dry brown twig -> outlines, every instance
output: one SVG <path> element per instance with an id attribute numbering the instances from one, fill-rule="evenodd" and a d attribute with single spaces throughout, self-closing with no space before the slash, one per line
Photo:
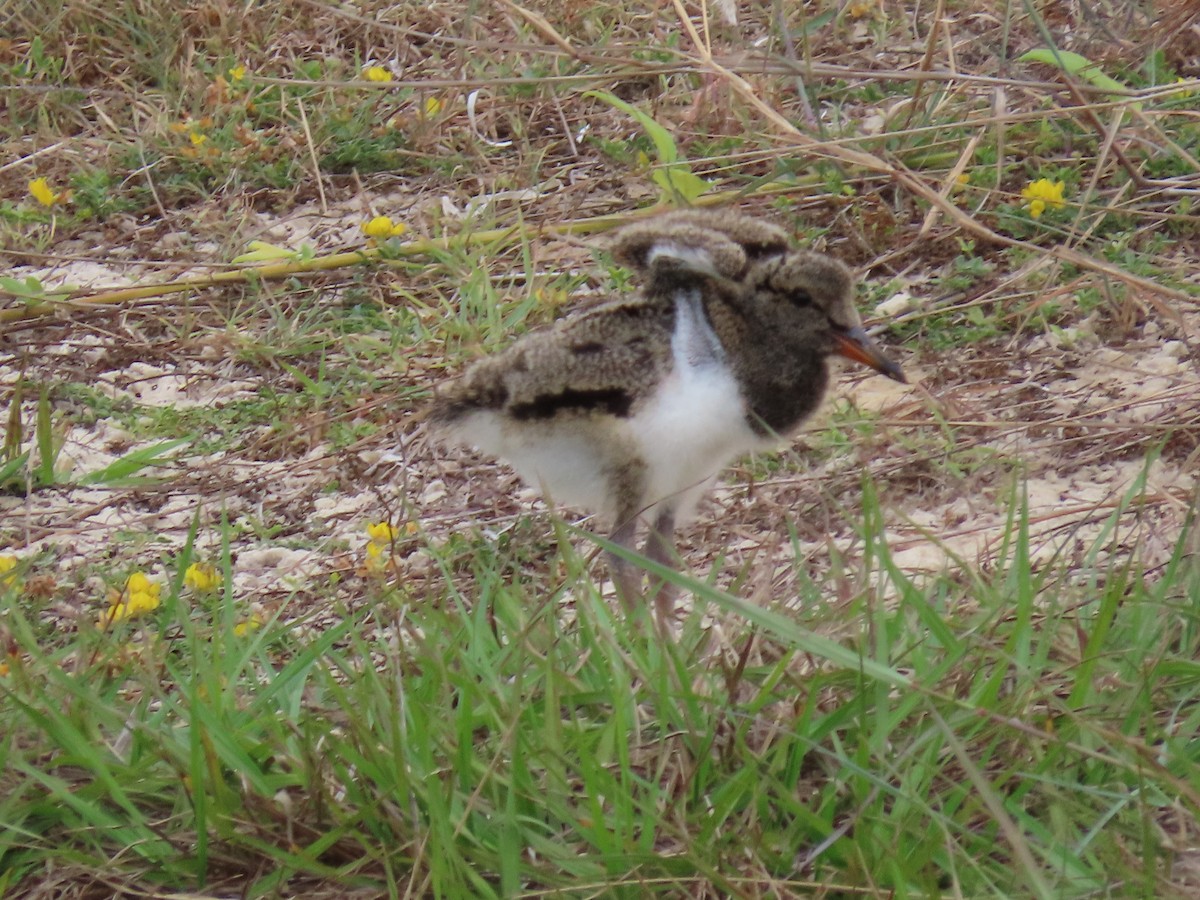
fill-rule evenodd
<path id="1" fill-rule="evenodd" d="M 1062 261 L 1121 282 L 1143 293 L 1159 315 L 1183 328 L 1183 320 L 1177 312 L 1158 298 L 1166 298 L 1194 304 L 1197 300 L 1185 292 L 1161 285 L 1154 281 L 1125 271 L 1105 261 L 1064 246 L 1044 248 L 996 232 L 966 213 L 928 185 L 918 176 L 900 162 L 890 163 L 882 158 L 850 147 L 830 144 L 805 135 L 777 111 L 764 102 L 745 79 L 717 62 L 698 34 L 681 0 L 672 0 L 681 24 L 697 49 L 700 65 L 722 78 L 785 137 L 797 146 L 818 156 L 846 163 L 858 169 L 885 174 L 938 210 L 961 229 L 988 243 L 1048 254 Z"/>
<path id="2" fill-rule="evenodd" d="M 788 144 L 815 157 L 836 161 L 861 174 L 871 174 L 893 181 L 929 205 L 917 238 L 924 239 L 940 219 L 988 244 L 1025 249 L 1124 284 L 1138 292 L 1159 315 L 1183 328 L 1180 315 L 1164 299 L 1194 304 L 1197 299 L 1066 245 L 1043 247 L 996 232 L 950 200 L 950 189 L 969 163 L 980 136 L 976 135 L 959 154 L 949 174 L 936 188 L 902 162 L 859 149 L 848 142 L 818 140 L 805 134 L 760 97 L 741 73 L 796 73 L 797 65 L 786 60 L 721 61 L 698 30 L 681 0 L 673 0 L 675 12 L 696 53 L 673 65 L 651 64 L 629 57 L 584 52 L 575 47 L 542 16 L 508 0 L 496 2 L 527 23 L 551 45 L 532 48 L 543 54 L 561 54 L 606 68 L 593 74 L 544 77 L 546 83 L 595 82 L 635 71 L 640 75 L 704 72 L 724 81 Z M 292 260 L 116 290 L 70 292 L 59 298 L 40 300 L 0 310 L 0 325 L 13 326 L 76 310 L 91 310 L 184 292 L 281 278 L 381 261 L 379 250 L 369 248 L 300 260 Z M 1056 87 L 1055 83 L 1027 82 L 935 70 L 924 64 L 915 71 L 884 71 L 805 63 L 806 74 L 819 76 L 889 78 L 923 81 L 984 83 L 1007 88 L 1045 89 Z M 1116 123 L 1147 92 L 1130 92 L 1129 97 L 1114 102 L 1111 91 L 1074 83 L 1069 86 L 1082 112 L 1105 137 L 1103 153 L 1113 152 L 1133 178 L 1136 168 L 1123 158 L 1114 141 L 1116 129 L 1102 126 L 1095 114 L 1101 108 L 1118 107 Z M 521 229 L 514 227 L 438 239 L 420 239 L 399 245 L 395 252 L 410 258 L 457 244 L 476 245 L 518 235 Z M 599 217 L 537 227 L 537 232 L 563 236 L 599 233 L 627 222 L 633 215 Z M 784 193 L 798 188 L 770 186 L 749 191 L 723 191 L 701 198 L 700 205 L 717 205 L 767 193 Z M 470 78 L 414 82 L 426 88 L 463 87 L 478 83 Z M 297 80 L 262 78 L 261 82 L 298 84 Z M 396 81 L 377 87 L 392 90 L 410 83 Z M 1156 188 L 1173 189 L 1179 185 L 1155 182 Z M 1089 103 L 1085 97 L 1099 94 L 1103 100 Z M 1001 116 L 978 123 L 998 122 Z M 1144 177 L 1134 183 L 1149 185 Z"/>

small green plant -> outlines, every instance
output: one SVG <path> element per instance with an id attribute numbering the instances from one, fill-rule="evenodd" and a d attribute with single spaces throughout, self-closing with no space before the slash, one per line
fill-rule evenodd
<path id="1" fill-rule="evenodd" d="M 1111 100 L 1118 102 L 1128 95 L 1129 91 L 1128 87 L 1105 73 L 1099 66 L 1080 54 L 1055 48 L 1037 48 L 1027 52 L 1017 59 L 1021 62 L 1036 62 L 1056 67 L 1097 87 L 1114 92 L 1110 96 Z M 1132 108 L 1140 110 L 1143 106 L 1139 103 L 1131 103 Z"/>
<path id="2" fill-rule="evenodd" d="M 24 449 L 25 431 L 20 411 L 24 382 L 18 381 L 11 398 L 0 466 L 0 491 L 15 493 L 33 492 L 50 487 L 63 485 L 120 487 L 146 483 L 147 479 L 139 474 L 144 470 L 169 462 L 168 453 L 190 442 L 191 438 L 177 438 L 128 452 L 102 467 L 85 473 L 75 474 L 59 468 L 57 462 L 62 449 L 63 432 L 53 424 L 49 391 L 44 387 L 40 390 L 36 408 L 32 448 Z"/>
<path id="3" fill-rule="evenodd" d="M 133 211 L 147 198 L 148 190 L 133 186 L 125 189 L 119 178 L 109 171 L 99 168 L 73 173 L 70 182 L 74 210 L 81 219 L 105 220 L 115 215 Z"/>
<path id="4" fill-rule="evenodd" d="M 39 278 L 32 276 L 28 276 L 23 279 L 18 279 L 6 276 L 0 276 L 0 289 L 14 297 L 31 304 L 64 299 L 69 295 L 72 289 L 68 286 L 62 286 L 56 290 L 48 290 Z"/>
<path id="5" fill-rule="evenodd" d="M 949 274 L 943 277 L 940 286 L 946 291 L 960 291 L 968 289 L 980 279 L 990 275 L 994 266 L 976 253 L 975 241 L 964 239 L 958 241 L 960 252 L 951 262 Z"/>
<path id="6" fill-rule="evenodd" d="M 682 160 L 672 134 L 644 111 L 608 93 L 600 91 L 590 91 L 586 95 L 609 104 L 634 118 L 651 138 L 656 154 L 658 165 L 651 174 L 651 178 L 660 189 L 663 200 L 675 204 L 689 205 L 713 187 L 710 182 L 694 174 L 686 161 Z"/>

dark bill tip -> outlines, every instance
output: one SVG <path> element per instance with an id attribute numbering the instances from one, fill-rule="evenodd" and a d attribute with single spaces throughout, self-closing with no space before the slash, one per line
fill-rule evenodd
<path id="1" fill-rule="evenodd" d="M 891 379 L 901 383 L 908 383 L 899 365 L 883 354 L 860 326 L 856 326 L 847 330 L 834 330 L 835 352 L 839 355 L 868 366 Z"/>

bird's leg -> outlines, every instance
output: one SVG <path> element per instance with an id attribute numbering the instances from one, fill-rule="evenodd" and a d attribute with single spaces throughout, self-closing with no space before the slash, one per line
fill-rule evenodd
<path id="1" fill-rule="evenodd" d="M 617 596 L 629 612 L 633 612 L 641 598 L 641 570 L 631 561 L 609 551 L 606 556 Z M 635 551 L 636 534 L 638 521 L 636 511 L 629 511 L 618 518 L 616 526 L 610 535 L 610 541 L 618 546 Z"/>
<path id="2" fill-rule="evenodd" d="M 675 510 L 670 506 L 664 506 L 654 521 L 646 543 L 645 556 L 650 560 L 665 566 L 675 566 L 677 557 L 674 544 Z M 674 602 L 677 591 L 675 586 L 661 578 L 651 575 L 647 597 L 653 597 L 660 626 L 665 627 L 674 614 Z"/>

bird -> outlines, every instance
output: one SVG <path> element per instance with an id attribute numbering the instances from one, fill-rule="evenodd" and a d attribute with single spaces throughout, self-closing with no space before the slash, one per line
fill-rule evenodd
<path id="1" fill-rule="evenodd" d="M 617 595 L 631 610 L 641 599 L 642 570 L 634 561 L 640 524 L 649 525 L 642 556 L 665 567 L 676 565 L 674 534 L 728 463 L 749 452 L 773 449 L 819 407 L 830 380 L 828 358 L 838 354 L 904 383 L 904 372 L 870 340 L 853 303 L 854 279 L 848 267 L 830 256 L 794 247 L 787 232 L 773 223 L 729 209 L 672 211 L 623 227 L 611 240 L 610 253 L 644 282 L 636 294 L 602 303 L 521 337 L 501 352 L 472 363 L 462 375 L 436 389 L 428 417 L 443 442 L 470 446 L 505 461 L 552 502 L 600 514 L 610 523 L 609 544 L 629 552 L 607 551 L 608 564 Z M 659 579 L 651 579 L 651 591 L 660 623 L 674 615 L 674 592 Z"/>

